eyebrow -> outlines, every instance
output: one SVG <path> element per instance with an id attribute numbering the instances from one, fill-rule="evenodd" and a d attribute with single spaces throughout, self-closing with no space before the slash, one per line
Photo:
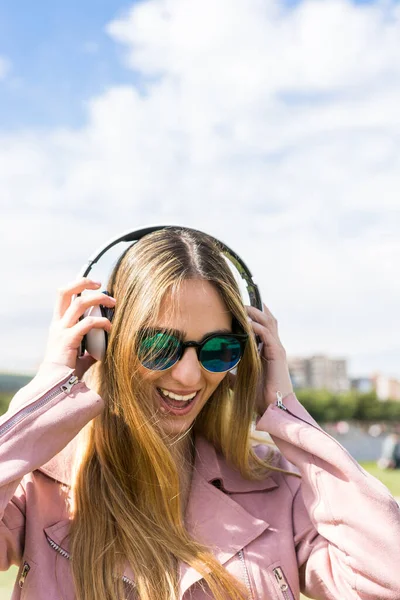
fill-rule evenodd
<path id="1" fill-rule="evenodd" d="M 173 335 L 179 339 L 183 341 L 187 336 L 187 332 L 175 329 L 165 328 L 154 328 L 157 330 Z M 210 336 L 217 335 L 231 334 L 233 333 L 231 329 L 224 328 L 208 332 L 202 336 L 199 342 L 200 343 Z M 190 340 L 193 341 L 195 340 Z"/>

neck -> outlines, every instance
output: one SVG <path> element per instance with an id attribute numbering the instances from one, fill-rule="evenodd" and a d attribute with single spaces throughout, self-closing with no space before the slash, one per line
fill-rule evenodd
<path id="1" fill-rule="evenodd" d="M 187 433 L 182 434 L 175 438 L 170 441 L 169 448 L 174 459 L 178 469 L 181 470 L 182 468 L 191 470 L 193 462 L 194 454 L 194 436 L 192 431 L 189 429 Z"/>
<path id="2" fill-rule="evenodd" d="M 193 432 L 189 430 L 187 433 L 177 439 L 173 440 L 172 439 L 169 447 L 177 468 L 179 474 L 180 486 L 180 494 L 182 517 L 184 519 L 190 491 L 193 467 L 195 446 L 194 445 L 194 437 Z"/>

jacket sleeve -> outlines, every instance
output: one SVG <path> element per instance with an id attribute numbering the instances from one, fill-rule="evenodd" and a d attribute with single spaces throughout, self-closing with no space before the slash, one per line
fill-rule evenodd
<path id="1" fill-rule="evenodd" d="M 365 471 L 336 440 L 323 431 L 298 401 L 293 393 L 283 400 L 283 407 L 271 404 L 258 423 L 256 429 L 268 432 L 286 459 L 297 466 L 302 476 L 302 481 L 294 500 L 293 511 L 295 538 L 301 589 L 308 596 L 320 600 L 400 600 L 400 513 L 399 506 L 384 485 Z"/>
<path id="2" fill-rule="evenodd" d="M 70 368 L 57 364 L 47 363 L 42 365 L 36 377 L 26 386 L 20 390 L 11 402 L 7 413 L 0 418 L 0 570 L 6 570 L 12 565 L 20 562 L 24 546 L 25 502 L 24 476 L 48 462 L 66 446 L 88 422 L 101 412 L 103 405 L 102 399 L 82 382 L 79 381 Z"/>

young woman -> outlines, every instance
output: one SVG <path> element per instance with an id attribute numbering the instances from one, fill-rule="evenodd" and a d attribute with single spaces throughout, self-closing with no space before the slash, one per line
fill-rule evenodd
<path id="1" fill-rule="evenodd" d="M 182 228 L 165 228 L 145 236 L 126 251 L 113 271 L 106 296 L 95 282 L 85 277 L 59 291 L 45 359 L 33 381 L 18 393 L 0 424 L 0 569 L 20 564 L 13 600 L 108 600 L 130 598 L 145 600 L 190 600 L 299 599 L 300 590 L 318 600 L 400 600 L 400 510 L 384 485 L 366 473 L 333 438 L 321 430 L 293 395 L 284 349 L 280 341 L 276 321 L 267 308 L 245 307 L 231 271 L 212 237 Z M 95 364 L 91 355 L 76 358 L 83 336 L 96 328 L 108 332 L 106 356 Z M 266 444 L 251 443 L 253 425 L 260 436 L 269 431 L 279 451 Z M 113 318 L 90 316 L 80 319 L 89 308 L 100 305 L 113 310 Z M 256 334 L 263 343 L 261 355 L 257 347 Z M 80 295 L 85 289 L 95 291 L 90 295 Z M 236 377 L 228 372 L 237 365 Z"/>

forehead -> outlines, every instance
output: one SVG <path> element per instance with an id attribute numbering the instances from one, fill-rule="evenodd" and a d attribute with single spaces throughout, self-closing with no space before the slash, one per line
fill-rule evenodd
<path id="1" fill-rule="evenodd" d="M 159 312 L 153 325 L 162 328 L 176 329 L 184 333 L 187 338 L 194 340 L 202 338 L 207 333 L 223 329 L 231 330 L 232 316 L 216 288 L 207 280 L 184 280 L 175 293 L 168 292 L 161 304 Z"/>

